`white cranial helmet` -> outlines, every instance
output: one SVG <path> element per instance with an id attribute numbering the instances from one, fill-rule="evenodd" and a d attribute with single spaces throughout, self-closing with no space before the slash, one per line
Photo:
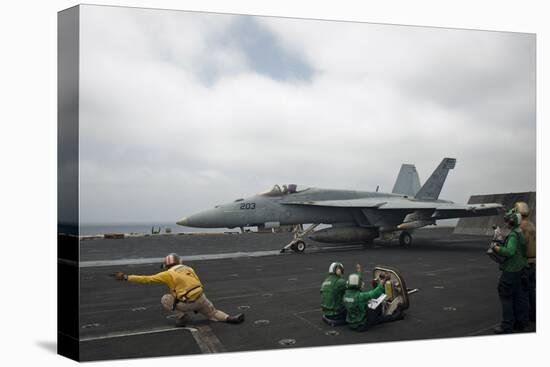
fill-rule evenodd
<path id="1" fill-rule="evenodd" d="M 347 284 L 348 288 L 361 288 L 362 284 L 362 278 L 360 274 L 356 273 L 353 273 L 349 275 Z"/>
<path id="2" fill-rule="evenodd" d="M 344 267 L 342 263 L 338 262 L 333 262 L 329 267 L 329 273 L 332 274 L 336 273 L 336 269 L 339 268 L 340 268 L 343 274 L 344 271 Z"/>

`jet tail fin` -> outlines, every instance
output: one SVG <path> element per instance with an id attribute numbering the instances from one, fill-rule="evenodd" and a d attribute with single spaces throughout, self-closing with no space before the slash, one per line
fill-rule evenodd
<path id="1" fill-rule="evenodd" d="M 416 169 L 415 165 L 409 164 L 402 164 L 401 168 L 393 188 L 392 193 L 396 194 L 407 195 L 413 197 L 417 193 L 420 188 L 420 183 L 418 173 Z"/>
<path id="2" fill-rule="evenodd" d="M 430 200 L 434 200 L 438 199 L 444 183 L 447 177 L 449 170 L 454 168 L 456 164 L 456 159 L 452 158 L 444 158 L 437 168 L 436 168 L 432 174 L 416 194 L 415 198 L 419 199 Z"/>

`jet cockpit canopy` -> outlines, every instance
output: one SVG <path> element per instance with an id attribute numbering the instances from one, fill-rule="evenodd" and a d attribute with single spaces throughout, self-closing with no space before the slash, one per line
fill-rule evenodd
<path id="1" fill-rule="evenodd" d="M 281 196 L 291 194 L 293 194 L 307 190 L 310 187 L 301 186 L 303 185 L 289 184 L 285 184 L 281 185 L 275 184 L 272 188 L 261 193 L 260 194 L 260 195 L 267 196 Z"/>

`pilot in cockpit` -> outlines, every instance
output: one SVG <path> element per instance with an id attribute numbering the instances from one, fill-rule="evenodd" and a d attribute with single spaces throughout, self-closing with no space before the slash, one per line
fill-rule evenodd
<path id="1" fill-rule="evenodd" d="M 289 184 L 288 187 L 288 193 L 292 194 L 297 192 L 297 185 L 295 184 Z"/>

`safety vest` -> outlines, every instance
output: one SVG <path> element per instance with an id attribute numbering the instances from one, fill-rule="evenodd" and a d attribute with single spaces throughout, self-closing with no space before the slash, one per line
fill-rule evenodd
<path id="1" fill-rule="evenodd" d="M 346 321 L 350 326 L 355 328 L 364 323 L 366 323 L 367 311 L 367 302 L 361 301 L 359 297 L 361 293 L 359 289 L 348 289 L 345 293 L 343 298 L 343 302 L 347 311 Z"/>
<path id="2" fill-rule="evenodd" d="M 342 302 L 342 298 L 345 291 L 346 286 L 346 282 L 343 278 L 338 276 L 334 274 L 330 274 L 324 281 L 321 285 L 320 291 L 321 297 L 321 304 L 322 310 L 324 315 L 331 316 L 339 314 L 346 310 Z"/>
<path id="3" fill-rule="evenodd" d="M 524 236 L 519 226 L 514 228 L 506 238 L 504 247 L 501 247 L 500 253 L 506 256 L 506 259 L 504 263 L 500 264 L 500 270 L 508 272 L 516 272 L 520 271 L 528 266 L 527 257 L 526 241 Z M 508 249 L 510 242 L 515 240 L 516 244 L 516 252 L 507 256 L 504 254 L 504 250 Z"/>
<path id="4" fill-rule="evenodd" d="M 174 289 L 171 289 L 173 295 L 178 299 L 182 301 L 194 301 L 202 295 L 203 291 L 203 286 L 199 278 L 191 267 L 184 265 L 176 265 L 168 270 L 167 273 L 172 277 L 173 281 Z"/>
<path id="5" fill-rule="evenodd" d="M 367 321 L 368 305 L 368 301 L 378 297 L 384 293 L 384 289 L 380 284 L 375 288 L 366 292 L 360 291 L 360 289 L 347 289 L 344 294 L 343 302 L 347 312 L 346 321 L 351 328 L 357 328 L 366 323 Z"/>

